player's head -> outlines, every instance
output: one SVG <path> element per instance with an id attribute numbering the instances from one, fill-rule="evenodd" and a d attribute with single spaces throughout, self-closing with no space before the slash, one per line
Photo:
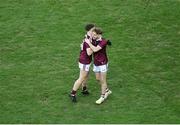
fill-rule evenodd
<path id="1" fill-rule="evenodd" d="M 85 29 L 87 32 L 91 30 L 91 29 L 95 27 L 95 24 L 87 24 L 85 27 Z"/>
<path id="2" fill-rule="evenodd" d="M 92 38 L 95 40 L 100 38 L 100 36 L 101 38 L 103 33 L 101 28 L 97 27 L 96 27 L 92 29 Z"/>

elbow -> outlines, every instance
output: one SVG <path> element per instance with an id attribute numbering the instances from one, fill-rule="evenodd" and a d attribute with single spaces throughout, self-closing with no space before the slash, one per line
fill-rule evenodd
<path id="1" fill-rule="evenodd" d="M 87 52 L 87 55 L 90 56 L 92 55 L 92 52 Z"/>
<path id="2" fill-rule="evenodd" d="M 91 53 L 87 53 L 88 56 L 91 56 Z"/>

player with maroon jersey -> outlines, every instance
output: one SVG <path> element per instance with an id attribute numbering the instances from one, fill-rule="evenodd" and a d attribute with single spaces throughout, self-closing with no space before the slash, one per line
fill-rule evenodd
<path id="1" fill-rule="evenodd" d="M 102 31 L 101 29 L 96 27 L 92 31 L 92 40 L 88 40 L 85 42 L 89 45 L 93 52 L 94 60 L 94 64 L 93 71 L 95 72 L 96 78 L 100 83 L 101 85 L 101 94 L 100 98 L 96 101 L 96 104 L 101 104 L 108 96 L 108 95 L 112 93 L 108 88 L 107 83 L 106 77 L 107 77 L 108 64 L 108 60 L 106 52 L 106 46 L 108 45 L 108 41 L 102 38 Z"/>
<path id="2" fill-rule="evenodd" d="M 80 73 L 79 77 L 75 82 L 74 84 L 71 92 L 70 95 L 72 102 L 76 102 L 77 101 L 76 98 L 76 93 L 80 86 L 81 84 L 82 86 L 82 94 L 89 94 L 88 90 L 87 89 L 87 84 L 86 84 L 88 77 L 89 70 L 92 59 L 92 54 L 93 52 L 89 46 L 85 41 L 89 40 L 90 38 L 91 40 L 91 31 L 95 25 L 93 24 L 87 24 L 85 28 L 87 32 L 87 34 L 86 34 L 84 39 L 81 45 L 81 49 L 79 59 L 79 63 Z"/>

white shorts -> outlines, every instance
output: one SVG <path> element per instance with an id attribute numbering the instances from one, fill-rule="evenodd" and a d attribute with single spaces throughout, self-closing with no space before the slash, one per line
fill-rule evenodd
<path id="1" fill-rule="evenodd" d="M 83 64 L 79 62 L 79 67 L 80 69 L 88 72 L 91 64 Z"/>
<path id="2" fill-rule="evenodd" d="M 108 70 L 108 64 L 103 65 L 97 66 L 93 65 L 93 71 L 97 73 L 98 72 L 107 72 Z"/>

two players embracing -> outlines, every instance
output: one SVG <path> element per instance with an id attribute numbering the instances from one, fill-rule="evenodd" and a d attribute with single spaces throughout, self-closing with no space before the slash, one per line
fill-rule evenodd
<path id="1" fill-rule="evenodd" d="M 109 45 L 109 41 L 103 38 L 102 37 L 103 32 L 102 32 L 101 28 L 95 27 L 95 25 L 93 24 L 87 24 L 85 27 L 87 34 L 86 34 L 82 44 L 81 45 L 81 50 L 79 58 L 79 64 L 80 72 L 79 77 L 75 82 L 74 84 L 71 92 L 70 95 L 72 102 L 77 102 L 76 95 L 76 93 L 80 86 L 82 86 L 82 94 L 86 94 L 85 95 L 89 94 L 89 92 L 87 88 L 87 81 L 89 73 L 89 69 L 91 64 L 92 58 L 92 54 L 94 59 L 93 70 L 95 72 L 96 80 L 100 83 L 101 87 L 101 94 L 100 98 L 96 101 L 96 104 L 100 104 L 112 93 L 109 89 L 107 85 L 107 79 L 108 63 L 108 59 L 106 51 L 106 46 Z"/>

